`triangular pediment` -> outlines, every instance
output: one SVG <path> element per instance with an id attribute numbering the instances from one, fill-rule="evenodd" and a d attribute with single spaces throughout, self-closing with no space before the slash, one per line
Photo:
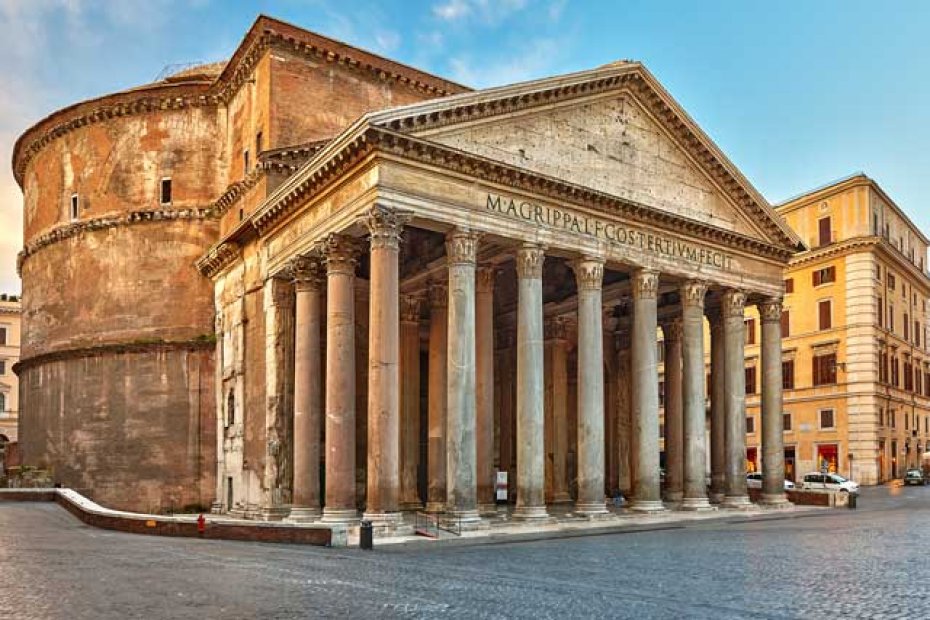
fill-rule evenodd
<path id="1" fill-rule="evenodd" d="M 696 222 L 727 230 L 778 246 L 796 248 L 798 240 L 767 203 L 644 69 L 636 63 L 623 63 L 593 71 L 454 96 L 372 115 L 370 121 L 452 148 L 588 188 Z"/>

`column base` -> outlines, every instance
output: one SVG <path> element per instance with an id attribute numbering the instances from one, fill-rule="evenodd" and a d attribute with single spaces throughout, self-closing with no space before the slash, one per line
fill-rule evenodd
<path id="1" fill-rule="evenodd" d="M 216 501 L 211 504 L 210 514 L 222 514 L 226 511 L 223 503 L 218 501 Z"/>
<path id="2" fill-rule="evenodd" d="M 354 509 L 333 509 L 324 507 L 321 520 L 322 523 L 343 524 L 355 524 L 358 520 L 358 512 Z"/>
<path id="3" fill-rule="evenodd" d="M 480 522 L 481 518 L 478 509 L 467 509 L 465 510 L 451 510 L 447 511 L 446 516 L 459 521 L 463 524 Z"/>
<path id="4" fill-rule="evenodd" d="M 713 506 L 712 507 L 707 497 L 688 497 L 683 499 L 679 510 L 688 511 L 712 511 L 717 509 Z"/>
<path id="5" fill-rule="evenodd" d="M 289 508 L 281 507 L 266 507 L 261 509 L 260 514 L 260 519 L 264 521 L 281 521 L 287 516 L 290 510 Z"/>
<path id="6" fill-rule="evenodd" d="M 305 523 L 317 521 L 321 518 L 322 514 L 320 508 L 306 507 L 292 507 L 290 513 L 284 520 L 291 523 Z"/>
<path id="7" fill-rule="evenodd" d="M 403 516 L 401 512 L 364 512 L 362 518 L 364 520 L 372 521 L 373 526 L 377 528 L 397 526 L 403 522 Z"/>
<path id="8" fill-rule="evenodd" d="M 445 512 L 446 506 L 445 502 L 428 501 L 425 506 L 425 512 L 430 513 L 440 513 Z"/>
<path id="9" fill-rule="evenodd" d="M 744 510 L 753 507 L 748 495 L 740 495 L 736 496 L 726 495 L 721 505 L 722 507 L 730 509 Z"/>
<path id="10" fill-rule="evenodd" d="M 632 499 L 630 506 L 630 510 L 642 513 L 659 513 L 664 512 L 667 510 L 661 500 L 642 500 Z"/>
<path id="11" fill-rule="evenodd" d="M 680 503 L 683 499 L 684 495 L 683 491 L 667 491 L 664 498 L 666 502 L 673 503 Z"/>
<path id="12" fill-rule="evenodd" d="M 709 500 L 711 504 L 721 504 L 725 498 L 725 493 L 716 491 L 711 491 L 709 494 Z"/>
<path id="13" fill-rule="evenodd" d="M 779 493 L 770 495 L 762 494 L 759 503 L 767 508 L 787 508 L 792 506 L 792 503 L 789 501 L 784 493 Z"/>
<path id="14" fill-rule="evenodd" d="M 487 503 L 485 504 L 479 504 L 478 509 L 479 514 L 483 516 L 493 516 L 497 515 L 498 509 L 496 503 Z"/>
<path id="15" fill-rule="evenodd" d="M 566 492 L 560 492 L 555 494 L 551 502 L 550 503 L 554 504 L 558 504 L 571 503 L 572 499 L 570 495 Z"/>
<path id="16" fill-rule="evenodd" d="M 518 506 L 514 511 L 512 515 L 512 520 L 527 521 L 545 520 L 549 518 L 545 505 L 541 506 Z"/>
<path id="17" fill-rule="evenodd" d="M 401 510 L 408 511 L 422 511 L 424 508 L 424 504 L 419 501 L 406 501 L 401 503 Z"/>
<path id="18" fill-rule="evenodd" d="M 589 503 L 576 503 L 573 513 L 575 516 L 592 519 L 610 515 L 610 512 L 607 510 L 605 502 L 591 502 Z"/>

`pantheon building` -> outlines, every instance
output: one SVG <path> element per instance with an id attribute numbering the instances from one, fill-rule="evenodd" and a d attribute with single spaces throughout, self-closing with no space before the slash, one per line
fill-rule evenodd
<path id="1" fill-rule="evenodd" d="M 784 504 L 780 324 L 784 266 L 802 245 L 763 198 L 641 63 L 631 62 L 477 91 L 272 19 L 260 16 L 228 63 L 190 70 L 118 96 L 162 101 L 128 108 L 123 116 L 89 116 L 69 134 L 106 121 L 150 115 L 135 142 L 156 164 L 135 167 L 137 190 L 94 179 L 125 198 L 92 197 L 119 225 L 79 228 L 84 213 L 67 210 L 82 175 L 66 173 L 59 194 L 61 220 L 30 221 L 29 176 L 42 152 L 68 138 L 51 135 L 31 151 L 18 144 L 17 169 L 27 188 L 27 249 L 21 259 L 24 287 L 24 338 L 50 330 L 50 307 L 64 300 L 43 285 L 50 248 L 65 243 L 96 247 L 129 242 L 100 235 L 133 234 L 134 253 L 111 248 L 125 263 L 147 260 L 166 277 L 145 277 L 145 303 L 124 311 L 144 314 L 151 342 L 112 325 L 120 316 L 94 318 L 94 328 L 110 337 L 102 353 L 38 352 L 21 362 L 24 388 L 22 417 L 57 424 L 55 412 L 33 416 L 30 407 L 57 405 L 28 386 L 59 380 L 51 389 L 68 394 L 88 356 L 142 355 L 146 360 L 146 376 L 133 377 L 133 364 L 112 362 L 121 376 L 106 380 L 169 393 L 173 380 L 190 395 L 191 374 L 152 371 L 165 356 L 198 362 L 198 409 L 173 410 L 175 429 L 143 428 L 170 419 L 135 400 L 101 393 L 113 424 L 136 424 L 169 452 L 175 485 L 200 484 L 198 500 L 235 515 L 344 523 L 364 517 L 389 526 L 410 509 L 444 512 L 468 524 L 495 510 L 498 490 L 505 491 L 514 519 L 545 520 L 558 504 L 593 518 L 608 511 L 608 500 L 622 494 L 633 511 L 746 506 L 744 310 L 756 305 L 761 315 L 762 502 Z M 25 450 L 53 465 L 68 429 L 25 431 Z M 107 459 L 105 441 L 89 441 L 107 422 L 86 409 L 87 424 L 71 438 L 93 463 Z M 96 147 L 97 175 L 115 174 L 121 166 L 106 158 L 123 143 L 113 136 Z M 99 307 L 126 293 L 118 280 L 96 282 Z M 158 461 L 145 468 L 148 504 L 159 504 Z M 134 455 L 122 456 L 123 477 L 107 488 L 132 487 Z M 76 366 L 56 373 L 44 368 L 63 360 Z M 151 201 L 151 216 L 129 216 Z M 47 240 L 48 232 L 64 226 L 71 232 Z M 166 225 L 173 245 L 158 245 Z M 76 317 L 58 316 L 61 330 Z"/>

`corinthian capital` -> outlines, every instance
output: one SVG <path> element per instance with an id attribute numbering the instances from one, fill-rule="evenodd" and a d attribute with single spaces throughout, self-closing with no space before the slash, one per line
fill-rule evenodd
<path id="1" fill-rule="evenodd" d="M 775 322 L 780 322 L 783 309 L 782 298 L 776 297 L 770 297 L 757 304 L 762 322 L 766 322 L 770 323 Z"/>
<path id="2" fill-rule="evenodd" d="M 683 324 L 681 318 L 676 318 L 663 323 L 661 325 L 665 341 L 672 342 L 677 342 L 682 340 L 683 336 Z"/>
<path id="3" fill-rule="evenodd" d="M 428 285 L 428 294 L 430 305 L 430 307 L 435 309 L 446 308 L 448 304 L 448 287 L 444 283 L 433 282 Z"/>
<path id="4" fill-rule="evenodd" d="M 706 294 L 708 289 L 706 282 L 695 280 L 690 280 L 681 285 L 680 292 L 680 298 L 682 306 L 695 307 L 703 308 Z"/>
<path id="5" fill-rule="evenodd" d="M 500 271 L 498 267 L 494 265 L 486 265 L 478 268 L 476 274 L 476 292 L 493 292 L 495 281 L 497 276 Z"/>
<path id="6" fill-rule="evenodd" d="M 578 290 L 599 290 L 603 287 L 604 261 L 600 259 L 585 257 L 572 262 L 572 267 L 574 271 Z"/>
<path id="7" fill-rule="evenodd" d="M 419 295 L 401 295 L 400 300 L 400 310 L 401 322 L 410 323 L 415 323 L 419 322 L 422 299 Z"/>
<path id="8" fill-rule="evenodd" d="M 450 264 L 469 264 L 474 265 L 476 261 L 478 241 L 478 234 L 462 229 L 456 228 L 447 235 L 446 240 L 446 249 L 447 259 Z"/>
<path id="9" fill-rule="evenodd" d="M 289 264 L 289 270 L 293 277 L 295 286 L 298 291 L 319 289 L 325 277 L 325 271 L 319 258 L 314 256 L 298 255 L 291 260 Z"/>
<path id="10" fill-rule="evenodd" d="M 354 238 L 346 235 L 331 233 L 320 243 L 319 250 L 324 259 L 328 275 L 354 275 L 360 250 L 358 241 Z"/>
<path id="11" fill-rule="evenodd" d="M 743 318 L 746 301 L 746 294 L 742 291 L 730 289 L 724 292 L 721 298 L 721 311 L 724 318 Z"/>
<path id="12" fill-rule="evenodd" d="M 524 243 L 517 252 L 516 257 L 516 266 L 518 277 L 523 278 L 542 278 L 542 269 L 545 255 L 543 246 L 533 243 Z"/>
<path id="13" fill-rule="evenodd" d="M 638 269 L 633 274 L 631 279 L 632 287 L 632 291 L 634 299 L 656 299 L 657 297 L 659 278 L 659 272 L 647 269 Z"/>
<path id="14" fill-rule="evenodd" d="M 545 321 L 544 328 L 545 340 L 565 340 L 567 337 L 567 327 L 568 327 L 566 319 L 562 317 L 554 317 Z"/>
<path id="15" fill-rule="evenodd" d="M 412 217 L 412 212 L 404 211 L 386 207 L 381 205 L 374 205 L 361 219 L 369 231 L 371 248 L 374 249 L 378 248 L 399 249 L 400 238 L 403 227 Z"/>

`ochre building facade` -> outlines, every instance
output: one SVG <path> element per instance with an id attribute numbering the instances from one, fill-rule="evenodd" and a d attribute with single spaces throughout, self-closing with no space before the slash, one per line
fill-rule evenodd
<path id="1" fill-rule="evenodd" d="M 783 503 L 782 326 L 783 268 L 801 245 L 798 237 L 640 63 L 623 62 L 577 73 L 478 92 L 262 16 L 227 64 L 188 71 L 164 82 L 64 109 L 27 132 L 18 144 L 13 165 L 26 193 L 26 245 L 21 258 L 24 291 L 23 418 L 21 438 L 25 461 L 48 466 L 60 480 L 115 506 L 156 508 L 213 501 L 215 510 L 253 517 L 352 522 L 363 515 L 390 525 L 404 508 L 445 511 L 471 523 L 493 505 L 496 472 L 506 472 L 515 518 L 545 519 L 552 503 L 570 503 L 580 515 L 603 514 L 606 497 L 623 492 L 640 511 L 746 504 L 745 308 L 762 309 L 762 420 L 766 474 L 763 501 Z M 661 494 L 658 330 L 666 334 L 666 457 L 680 463 L 680 492 Z M 711 372 L 706 377 L 704 329 L 711 329 Z M 710 433 L 706 433 L 705 382 L 711 393 Z M 713 473 L 709 494 L 704 481 L 708 459 Z"/>
<path id="2" fill-rule="evenodd" d="M 18 434 L 19 397 L 17 376 L 13 371 L 13 367 L 19 359 L 20 353 L 21 309 L 18 295 L 0 294 L 0 466 L 2 466 L 6 444 L 17 441 Z"/>

